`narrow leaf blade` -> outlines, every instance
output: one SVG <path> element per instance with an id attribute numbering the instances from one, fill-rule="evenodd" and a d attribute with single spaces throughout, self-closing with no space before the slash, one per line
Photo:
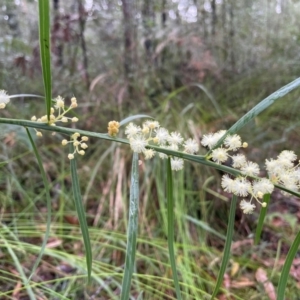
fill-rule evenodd
<path id="1" fill-rule="evenodd" d="M 267 203 L 267 206 L 265 207 L 261 207 L 260 213 L 256 230 L 255 235 L 254 244 L 256 245 L 259 243 L 261 236 L 262 231 L 265 218 L 267 211 L 268 206 L 270 201 L 270 194 L 265 194 L 262 201 Z"/>
<path id="2" fill-rule="evenodd" d="M 211 297 L 211 300 L 213 300 L 216 296 L 222 284 L 227 265 L 230 258 L 230 254 L 232 239 L 234 230 L 235 212 L 236 212 L 237 196 L 233 195 L 231 202 L 227 231 L 226 240 L 224 250 L 223 257 L 215 288 Z"/>
<path id="3" fill-rule="evenodd" d="M 227 135 L 231 134 L 231 135 L 236 133 L 237 132 L 250 121 L 252 120 L 263 111 L 273 104 L 274 102 L 300 86 L 300 78 L 297 78 L 297 79 L 282 87 L 278 90 L 273 93 L 259 103 L 249 111 L 241 118 L 229 129 L 228 129 L 226 133 L 218 142 L 208 153 L 209 154 L 210 154 L 212 150 L 218 148 L 222 144 L 225 139 Z"/>
<path id="4" fill-rule="evenodd" d="M 130 200 L 128 214 L 129 219 L 128 223 L 127 238 L 127 243 L 125 263 L 125 267 L 123 279 L 122 284 L 122 289 L 121 300 L 128 300 L 129 298 L 131 286 L 131 282 L 134 269 L 136 252 L 136 245 L 138 226 L 138 219 L 139 197 L 139 179 L 138 158 L 138 154 L 134 152 L 132 162 L 131 179 L 130 196 Z"/>
<path id="5" fill-rule="evenodd" d="M 294 259 L 298 251 L 300 244 L 300 231 L 299 231 L 287 255 L 281 274 L 278 285 L 277 296 L 277 300 L 284 300 L 285 291 L 291 267 Z"/>
<path id="6" fill-rule="evenodd" d="M 75 157 L 74 159 L 70 160 L 71 172 L 72 182 L 72 186 L 74 198 L 75 207 L 76 209 L 83 238 L 86 254 L 86 262 L 87 268 L 88 278 L 89 282 L 91 278 L 92 264 L 92 253 L 90 240 L 86 218 L 81 194 L 80 190 L 79 179 L 77 173 L 77 165 Z M 71 144 L 72 153 L 74 150 L 73 145 Z"/>
<path id="7" fill-rule="evenodd" d="M 49 0 L 38 0 L 39 12 L 39 32 L 40 54 L 41 62 L 45 94 L 46 108 L 48 118 L 49 120 L 51 105 L 51 66 L 50 43 L 50 13 Z"/>
<path id="8" fill-rule="evenodd" d="M 167 208 L 168 230 L 168 243 L 169 255 L 172 272 L 177 299 L 180 300 L 182 299 L 180 289 L 179 281 L 177 273 L 176 263 L 174 249 L 174 208 L 173 187 L 173 182 L 171 164 L 171 160 L 169 156 L 167 163 Z"/>
<path id="9" fill-rule="evenodd" d="M 34 264 L 32 269 L 31 274 L 28 279 L 29 282 L 31 278 L 35 272 L 35 271 L 41 260 L 48 240 L 50 235 L 51 215 L 51 203 L 50 190 L 48 182 L 46 175 L 41 158 L 39 154 L 36 146 L 29 131 L 27 127 L 26 130 L 30 142 L 37 160 L 38 164 L 41 174 L 45 190 L 47 207 L 47 221 L 45 235 L 42 243 L 41 250 Z"/>

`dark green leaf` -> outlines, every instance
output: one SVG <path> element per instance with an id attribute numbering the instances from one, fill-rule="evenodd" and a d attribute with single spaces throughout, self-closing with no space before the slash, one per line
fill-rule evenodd
<path id="1" fill-rule="evenodd" d="M 295 257 L 298 252 L 298 251 L 300 244 L 300 233 L 299 231 L 287 255 L 281 274 L 278 285 L 277 296 L 277 300 L 285 300 L 285 296 L 284 298 L 287 282 L 292 264 Z"/>
<path id="2" fill-rule="evenodd" d="M 72 182 L 72 186 L 74 198 L 75 207 L 76 209 L 82 234 L 85 247 L 86 255 L 86 261 L 88 276 L 88 278 L 89 282 L 91 278 L 92 264 L 92 253 L 89 234 L 88 229 L 86 218 L 81 195 L 79 181 L 77 173 L 77 165 L 75 157 L 74 159 L 70 160 L 71 170 Z M 73 153 L 74 149 L 73 145 L 71 144 L 70 148 L 72 153 Z"/>
<path id="3" fill-rule="evenodd" d="M 50 38 L 50 15 L 49 0 L 38 0 L 39 8 L 39 31 L 40 53 L 41 61 L 43 78 L 45 94 L 46 108 L 48 118 L 49 120 L 51 105 L 51 71 Z"/>

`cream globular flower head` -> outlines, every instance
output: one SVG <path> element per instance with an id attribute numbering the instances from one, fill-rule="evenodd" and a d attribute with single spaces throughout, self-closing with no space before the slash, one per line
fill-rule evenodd
<path id="1" fill-rule="evenodd" d="M 207 135 L 204 135 L 201 142 L 202 145 L 211 149 L 215 146 L 218 141 L 226 132 L 225 130 L 222 130 L 216 133 L 211 133 Z"/>
<path id="2" fill-rule="evenodd" d="M 242 164 L 241 170 L 244 175 L 251 176 L 257 176 L 259 173 L 260 172 L 258 164 L 250 161 L 246 161 L 244 164 L 243 166 Z"/>
<path id="3" fill-rule="evenodd" d="M 184 160 L 176 157 L 177 158 L 172 158 L 171 161 L 171 166 L 172 170 L 177 171 L 181 170 L 182 168 L 183 170 Z"/>
<path id="4" fill-rule="evenodd" d="M 230 135 L 225 138 L 224 145 L 230 150 L 234 150 L 234 151 L 242 147 L 242 143 L 241 138 L 239 135 L 235 134 L 234 135 Z"/>
<path id="5" fill-rule="evenodd" d="M 0 90 L 0 109 L 4 109 L 9 102 L 10 102 L 10 98 L 8 94 L 5 90 Z"/>
<path id="6" fill-rule="evenodd" d="M 218 148 L 213 150 L 211 156 L 214 161 L 219 164 L 226 162 L 226 161 L 228 158 L 228 154 L 226 150 L 227 149 L 222 148 Z"/>
<path id="7" fill-rule="evenodd" d="M 247 202 L 244 198 L 240 203 L 240 207 L 242 210 L 244 214 L 251 214 L 255 208 L 255 205 L 250 202 Z"/>
<path id="8" fill-rule="evenodd" d="M 246 163 L 247 162 L 246 159 L 245 155 L 241 154 L 237 154 L 231 157 L 233 162 L 232 165 L 233 168 L 238 168 L 238 169 L 244 166 Z"/>
<path id="9" fill-rule="evenodd" d="M 299 161 L 297 165 L 296 162 L 297 158 L 296 154 L 292 151 L 284 150 L 277 157 L 277 159 L 266 160 L 266 168 L 269 174 L 270 179 L 274 183 L 282 185 L 291 190 L 298 192 L 300 188 Z M 288 192 L 281 192 L 287 196 Z"/>
<path id="10" fill-rule="evenodd" d="M 166 145 L 167 142 L 169 137 L 169 133 L 167 129 L 163 128 L 158 128 L 155 132 L 154 142 L 157 144 L 160 144 L 162 146 Z"/>

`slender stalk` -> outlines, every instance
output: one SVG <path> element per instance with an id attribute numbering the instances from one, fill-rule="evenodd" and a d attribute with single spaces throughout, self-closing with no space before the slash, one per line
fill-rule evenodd
<path id="1" fill-rule="evenodd" d="M 300 244 L 300 231 L 299 231 L 287 255 L 281 274 L 278 285 L 277 296 L 277 300 L 284 300 L 285 298 L 285 291 L 291 267 L 294 259 L 298 251 Z"/>
<path id="2" fill-rule="evenodd" d="M 173 279 L 175 287 L 176 295 L 178 300 L 182 300 L 181 295 L 178 276 L 177 273 L 175 258 L 174 249 L 174 209 L 173 188 L 173 183 L 171 165 L 171 160 L 169 156 L 167 164 L 167 206 L 168 228 L 168 245 L 170 262 L 172 271 Z"/>
<path id="3" fill-rule="evenodd" d="M 230 257 L 230 253 L 232 240 L 234 229 L 235 214 L 236 210 L 237 196 L 233 195 L 231 202 L 229 217 L 228 223 L 227 230 L 226 240 L 224 250 L 223 257 L 215 288 L 211 297 L 211 300 L 213 300 L 216 296 L 222 284 L 227 265 Z"/>
<path id="4" fill-rule="evenodd" d="M 36 260 L 32 269 L 31 274 L 28 279 L 29 282 L 31 278 L 35 272 L 35 271 L 41 260 L 50 234 L 51 218 L 51 201 L 49 184 L 47 178 L 43 165 L 42 160 L 40 156 L 36 146 L 28 129 L 26 127 L 26 131 L 31 144 L 33 148 L 34 153 L 36 157 L 44 185 L 46 197 L 47 211 L 47 218 L 45 235 L 42 243 L 41 250 Z"/>
<path id="5" fill-rule="evenodd" d="M 136 249 L 136 245 L 138 226 L 138 218 L 139 196 L 139 179 L 138 158 L 138 154 L 134 152 L 132 162 L 131 181 L 130 196 L 130 200 L 128 213 L 129 223 L 128 221 L 127 239 L 127 243 L 125 264 L 124 277 L 123 275 L 121 300 L 128 300 L 130 294 L 131 282 L 135 264 Z"/>
<path id="6" fill-rule="evenodd" d="M 261 233 L 263 228 L 264 220 L 267 212 L 269 201 L 270 203 L 270 194 L 265 194 L 262 201 L 267 203 L 267 206 L 265 207 L 261 207 L 260 212 L 260 213 L 256 230 L 255 234 L 254 243 L 256 246 L 259 242 L 261 237 Z"/>

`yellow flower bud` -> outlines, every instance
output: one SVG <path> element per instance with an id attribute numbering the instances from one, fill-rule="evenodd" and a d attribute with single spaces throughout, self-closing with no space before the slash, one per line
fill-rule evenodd
<path id="1" fill-rule="evenodd" d="M 68 144 L 68 141 L 65 139 L 62 140 L 62 145 L 64 146 Z"/>
<path id="2" fill-rule="evenodd" d="M 81 135 L 77 132 L 75 133 L 71 136 L 72 139 L 76 139 Z"/>
<path id="3" fill-rule="evenodd" d="M 110 121 L 108 124 L 108 134 L 111 136 L 116 136 L 119 131 L 120 124 L 118 123 L 120 122 L 114 121 Z"/>

